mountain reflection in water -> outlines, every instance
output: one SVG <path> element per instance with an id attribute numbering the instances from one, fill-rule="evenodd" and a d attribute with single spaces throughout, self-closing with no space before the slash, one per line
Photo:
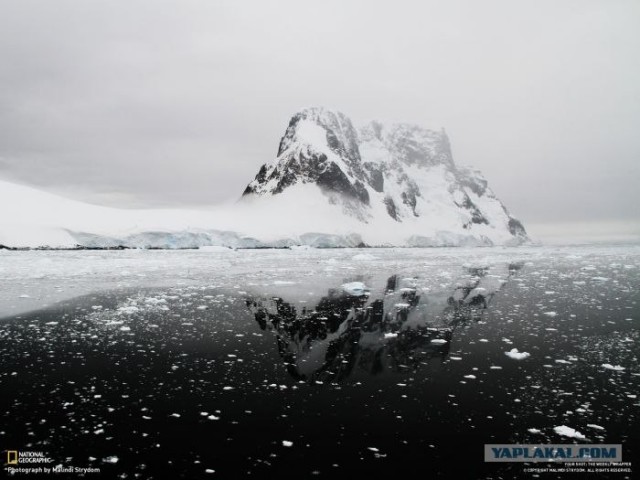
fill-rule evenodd
<path id="1" fill-rule="evenodd" d="M 478 268 L 467 268 L 450 289 L 427 293 L 419 277 L 406 278 L 395 275 L 388 278 L 385 292 L 375 296 L 362 282 L 347 283 L 336 289 L 330 289 L 313 309 L 302 307 L 298 309 L 280 297 L 247 299 L 247 305 L 261 329 L 275 333 L 279 353 L 290 375 L 295 379 L 313 381 L 340 381 L 350 376 L 356 367 L 373 375 L 379 374 L 385 370 L 416 369 L 430 360 L 445 360 L 449 352 L 450 342 L 456 328 L 471 321 L 478 321 L 491 302 L 494 296 L 522 266 L 521 262 Z"/>

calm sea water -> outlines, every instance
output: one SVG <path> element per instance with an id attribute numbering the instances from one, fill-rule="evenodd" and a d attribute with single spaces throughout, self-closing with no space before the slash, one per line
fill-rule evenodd
<path id="1" fill-rule="evenodd" d="M 636 254 L 573 256 L 566 253 L 560 258 L 462 262 L 429 268 L 405 265 L 401 272 L 345 271 L 329 282 L 321 274 L 286 276 L 269 284 L 235 278 L 235 284 L 202 284 L 116 289 L 70 299 L 41 310 L 0 321 L 1 448 L 47 452 L 58 464 L 101 468 L 101 474 L 87 474 L 85 478 L 317 478 L 343 474 L 375 478 L 404 475 L 420 478 L 531 478 L 520 464 L 484 464 L 483 445 L 489 443 L 622 443 L 624 461 L 638 459 L 640 451 L 640 270 Z M 562 437 L 553 428 L 565 425 L 578 431 L 585 439 Z M 631 474 L 610 474 L 610 478 L 631 478 Z"/>

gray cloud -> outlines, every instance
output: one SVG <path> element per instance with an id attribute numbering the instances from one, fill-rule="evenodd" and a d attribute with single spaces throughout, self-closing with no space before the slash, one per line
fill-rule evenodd
<path id="1" fill-rule="evenodd" d="M 271 160 L 290 116 L 303 106 L 322 105 L 342 110 L 357 123 L 374 119 L 411 122 L 448 129 L 457 163 L 478 166 L 513 213 L 528 223 L 638 220 L 640 165 L 640 63 L 640 4 L 636 1 L 453 1 L 449 2 L 301 1 L 55 1 L 7 0 L 0 7 L 0 176 L 62 191 L 87 200 L 123 206 L 209 204 L 236 198 L 263 162 Z"/>

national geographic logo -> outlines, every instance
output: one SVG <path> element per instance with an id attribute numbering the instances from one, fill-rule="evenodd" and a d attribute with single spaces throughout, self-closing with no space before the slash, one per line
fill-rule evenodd
<path id="1" fill-rule="evenodd" d="M 46 456 L 44 452 L 38 451 L 27 451 L 7 450 L 7 465 L 40 464 L 48 464 L 53 463 L 53 459 Z"/>

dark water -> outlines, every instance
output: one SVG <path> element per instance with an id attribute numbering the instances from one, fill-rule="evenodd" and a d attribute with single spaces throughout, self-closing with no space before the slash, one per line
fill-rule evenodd
<path id="1" fill-rule="evenodd" d="M 542 270 L 515 263 L 482 268 L 461 268 L 457 279 L 426 288 L 426 278 L 401 275 L 381 279 L 384 289 L 367 291 L 356 283 L 332 288 L 317 304 L 301 303 L 301 296 L 273 297 L 267 289 L 255 292 L 196 287 L 109 293 L 79 298 L 33 314 L 3 320 L 0 330 L 2 449 L 42 450 L 64 465 L 101 467 L 101 472 L 85 478 L 310 478 L 346 475 L 379 478 L 401 475 L 424 478 L 531 478 L 520 464 L 484 464 L 484 443 L 571 443 L 579 440 L 557 436 L 553 427 L 567 425 L 588 437 L 578 443 L 623 443 L 623 460 L 635 460 L 640 452 L 639 295 L 636 270 L 604 265 L 596 275 L 561 264 Z M 504 354 L 514 348 L 531 355 L 519 361 Z M 622 365 L 620 372 L 604 368 L 603 364 Z M 611 478 L 631 478 L 631 474 L 610 474 Z"/>

